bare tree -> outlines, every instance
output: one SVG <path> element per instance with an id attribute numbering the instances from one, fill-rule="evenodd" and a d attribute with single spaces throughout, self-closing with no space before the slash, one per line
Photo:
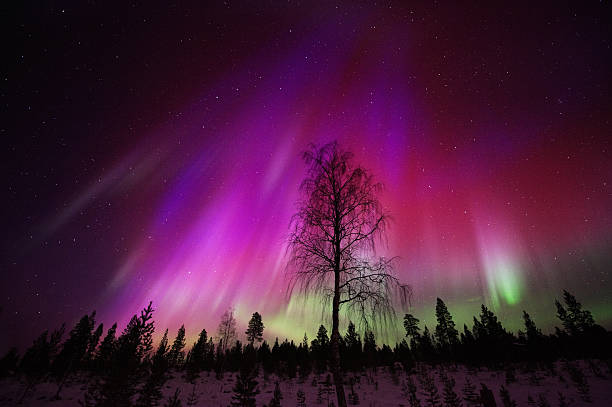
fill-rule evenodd
<path id="1" fill-rule="evenodd" d="M 353 164 L 353 157 L 351 153 L 340 149 L 336 141 L 319 148 L 313 147 L 303 155 L 308 168 L 307 175 L 300 188 L 302 196 L 298 203 L 297 213 L 292 217 L 288 245 L 290 256 L 288 268 L 291 274 L 290 290 L 297 288 L 307 295 L 322 295 L 332 303 L 332 333 L 331 337 L 332 357 L 331 364 L 339 407 L 347 406 L 340 368 L 339 341 L 339 310 L 344 306 L 347 312 L 357 314 L 366 325 L 382 321 L 394 314 L 392 301 L 394 288 L 404 295 L 400 298 L 405 299 L 406 287 L 401 285 L 392 272 L 392 259 L 375 256 L 375 245 L 383 237 L 389 219 L 382 209 L 378 197 L 383 185 L 374 181 L 370 173 L 361 166 Z"/>
<path id="2" fill-rule="evenodd" d="M 223 351 L 227 350 L 232 344 L 236 338 L 236 320 L 234 316 L 234 308 L 230 308 L 225 311 L 221 318 L 221 320 L 218 329 L 218 334 L 221 341 L 221 347 Z"/>

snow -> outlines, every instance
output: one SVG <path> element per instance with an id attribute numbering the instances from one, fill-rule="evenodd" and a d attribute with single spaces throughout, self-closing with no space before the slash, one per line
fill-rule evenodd
<path id="1" fill-rule="evenodd" d="M 602 361 L 580 361 L 575 363 L 583 371 L 590 387 L 591 403 L 582 400 L 563 363 L 557 362 L 552 369 L 541 369 L 529 372 L 524 365 L 515 365 L 516 382 L 506 383 L 506 370 L 470 369 L 464 366 L 421 366 L 421 368 L 434 378 L 441 398 L 444 385 L 440 376 L 441 370 L 448 376 L 456 380 L 455 390 L 461 397 L 463 385 L 468 376 L 479 390 L 482 382 L 493 391 L 498 406 L 502 406 L 499 390 L 502 385 L 506 387 L 517 406 L 528 406 L 527 401 L 529 395 L 537 402 L 539 396 L 543 395 L 551 406 L 557 406 L 559 402 L 558 394 L 563 393 L 569 406 L 612 406 L 612 374 Z M 407 398 L 403 395 L 402 388 L 407 376 L 405 372 L 398 368 L 393 374 L 389 368 L 378 368 L 355 373 L 346 373 L 346 381 L 352 380 L 361 406 L 409 406 Z M 258 387 L 257 406 L 268 404 L 273 394 L 275 382 L 279 381 L 283 397 L 282 406 L 295 406 L 297 392 L 301 389 L 306 393 L 306 406 L 326 405 L 325 396 L 322 404 L 316 404 L 319 385 L 313 386 L 313 378 L 322 384 L 328 374 L 312 375 L 302 382 L 299 378 L 291 379 L 280 379 L 273 375 L 268 375 L 265 379 L 261 371 L 258 377 Z M 41 383 L 25 397 L 23 406 L 45 406 L 56 407 L 79 406 L 78 400 L 82 398 L 87 386 L 83 377 L 75 377 L 64 387 L 61 400 L 51 400 L 57 388 L 56 383 Z M 200 378 L 196 380 L 197 406 L 226 406 L 230 405 L 235 379 L 238 373 L 226 373 L 220 381 L 216 379 L 214 373 L 202 372 Z M 11 406 L 16 404 L 24 389 L 24 384 L 12 378 L 0 380 L 0 406 Z M 182 372 L 174 372 L 164 386 L 164 398 L 167 399 L 179 387 L 184 407 L 194 385 L 185 381 Z M 417 373 L 412 375 L 418 390 L 422 405 L 426 406 Z M 346 385 L 346 394 L 350 393 L 350 385 Z M 330 399 L 334 400 L 335 392 Z"/>

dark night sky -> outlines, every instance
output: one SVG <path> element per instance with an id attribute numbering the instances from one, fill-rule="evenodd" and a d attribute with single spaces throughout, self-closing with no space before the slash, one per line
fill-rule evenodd
<path id="1" fill-rule="evenodd" d="M 386 184 L 383 201 L 396 220 L 386 250 L 402 257 L 397 274 L 415 289 L 414 313 L 428 322 L 437 296 L 444 298 L 460 323 L 469 319 L 483 301 L 495 309 L 513 330 L 518 328 L 520 311 L 527 308 L 545 329 L 555 325 L 552 301 L 562 288 L 571 288 L 604 326 L 612 326 L 612 241 L 611 86 L 612 58 L 609 2 L 581 1 L 572 5 L 520 3 L 429 3 L 413 7 L 397 2 L 183 2 L 176 4 L 86 2 L 20 3 L 21 9 L 4 10 L 5 28 L 1 80 L 4 210 L 0 288 L 0 349 L 28 343 L 40 330 L 72 322 L 94 308 L 105 324 L 125 320 L 151 299 L 158 308 L 156 321 L 173 329 L 185 321 L 189 336 L 204 327 L 214 331 L 220 314 L 231 304 L 243 325 L 253 311 L 260 310 L 271 333 L 298 338 L 321 321 L 284 296 L 283 240 L 304 169 L 298 157 L 308 144 L 339 140 Z"/>

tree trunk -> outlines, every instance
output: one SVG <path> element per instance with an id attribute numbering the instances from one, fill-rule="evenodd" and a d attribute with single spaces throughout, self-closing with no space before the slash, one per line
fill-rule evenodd
<path id="1" fill-rule="evenodd" d="M 331 358 L 332 365 L 331 365 L 337 397 L 338 407 L 346 407 L 347 405 L 343 384 L 342 374 L 340 364 L 339 339 L 340 338 L 339 329 L 339 303 L 340 299 L 339 286 L 339 270 L 335 274 L 335 286 L 333 302 L 332 323 L 331 348 L 332 353 Z"/>

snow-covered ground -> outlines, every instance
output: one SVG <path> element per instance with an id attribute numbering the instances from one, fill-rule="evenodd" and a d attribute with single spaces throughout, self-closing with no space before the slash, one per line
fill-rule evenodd
<path id="1" fill-rule="evenodd" d="M 455 380 L 455 391 L 461 397 L 466 377 L 480 389 L 481 382 L 492 390 L 498 406 L 502 406 L 499 390 L 502 385 L 507 388 L 512 399 L 520 406 L 528 406 L 528 397 L 533 398 L 536 406 L 544 398 L 551 407 L 559 406 L 559 392 L 564 396 L 569 406 L 612 406 L 612 374 L 604 363 L 598 361 L 592 362 L 580 361 L 575 363 L 584 374 L 589 389 L 588 394 L 592 402 L 585 402 L 562 362 L 556 363 L 553 369 L 528 372 L 518 365 L 514 371 L 516 381 L 508 383 L 506 370 L 468 369 L 463 366 L 433 367 L 427 366 L 422 369 L 434 379 L 442 400 L 443 386 L 441 371 Z M 408 399 L 403 392 L 408 375 L 399 369 L 392 373 L 387 367 L 356 373 L 347 373 L 346 380 L 354 383 L 353 388 L 359 399 L 359 406 L 409 406 Z M 293 379 L 280 380 L 272 374 L 265 379 L 260 372 L 258 390 L 257 405 L 268 404 L 273 394 L 275 382 L 279 381 L 283 397 L 282 406 L 295 406 L 297 393 L 300 389 L 305 393 L 307 406 L 327 405 L 327 397 L 324 391 L 327 374 L 318 375 L 312 374 L 307 380 Z M 226 406 L 230 404 L 237 373 L 226 373 L 222 380 L 216 380 L 214 373 L 203 372 L 196 382 L 197 406 Z M 41 383 L 25 399 L 23 406 L 49 406 L 53 407 L 78 406 L 87 384 L 75 379 L 64 387 L 61 400 L 51 400 L 57 387 L 54 383 Z M 25 386 L 13 379 L 6 379 L 0 382 L 0 406 L 15 406 Z M 181 377 L 179 371 L 163 386 L 166 400 L 179 387 L 184 407 L 193 386 Z M 426 405 L 418 373 L 413 377 L 422 406 Z M 347 395 L 351 390 L 348 384 L 346 390 Z M 334 400 L 333 392 L 329 399 Z"/>

